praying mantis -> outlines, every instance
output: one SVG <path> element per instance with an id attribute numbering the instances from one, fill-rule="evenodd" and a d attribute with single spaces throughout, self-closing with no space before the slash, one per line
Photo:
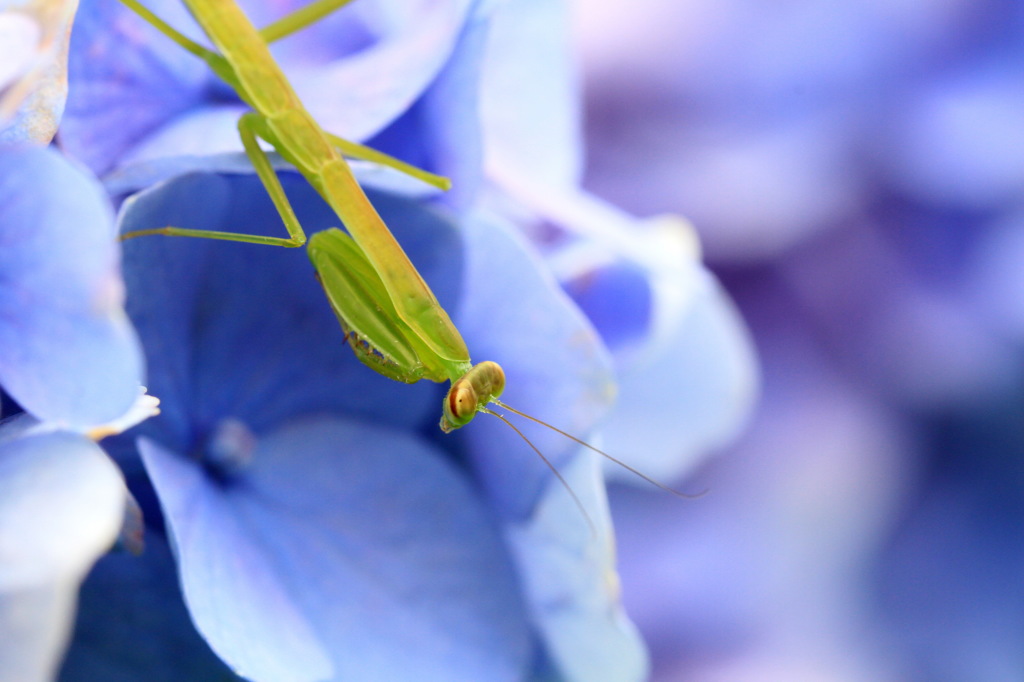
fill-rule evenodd
<path id="1" fill-rule="evenodd" d="M 505 417 L 487 407 L 491 404 L 546 426 L 608 458 L 655 485 L 681 495 L 579 439 L 499 401 L 506 379 L 500 364 L 489 360 L 474 364 L 462 336 L 363 192 L 343 154 L 388 165 L 445 190 L 448 180 L 413 167 L 377 151 L 327 133 L 307 111 L 270 52 L 267 44 L 309 25 L 352 0 L 318 0 L 259 30 L 232 0 L 182 0 L 219 53 L 211 51 L 175 30 L 136 0 L 120 1 L 173 41 L 208 64 L 252 109 L 237 121 L 243 147 L 280 216 L 289 236 L 280 237 L 169 227 L 138 230 L 121 235 L 123 239 L 154 235 L 206 238 L 296 248 L 307 244 L 307 253 L 356 358 L 375 371 L 397 381 L 413 383 L 423 379 L 451 385 L 443 401 L 440 429 L 447 433 L 466 425 L 480 412 L 496 416 L 518 433 L 541 456 L 583 510 L 571 489 L 543 454 Z M 348 232 L 334 228 L 314 234 L 308 240 L 260 143 L 260 139 L 271 144 L 285 160 L 295 167 L 336 213 Z"/>

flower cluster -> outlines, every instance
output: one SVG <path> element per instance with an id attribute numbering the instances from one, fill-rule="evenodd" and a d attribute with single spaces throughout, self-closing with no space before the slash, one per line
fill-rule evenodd
<path id="1" fill-rule="evenodd" d="M 590 98 L 590 189 L 635 211 L 677 210 L 693 218 L 710 258 L 750 322 L 765 369 L 764 400 L 747 439 L 702 479 L 716 494 L 684 521 L 660 501 L 625 490 L 612 493 L 620 543 L 626 606 L 652 646 L 656 679 L 1016 680 L 1024 675 L 1020 651 L 1024 544 L 1016 531 L 1024 514 L 1021 416 L 1024 412 L 1022 311 L 1024 158 L 1024 26 L 1019 8 L 1003 2 L 674 3 L 649 0 L 624 17 L 616 3 L 584 3 L 582 44 Z M 675 529 L 673 542 L 650 529 Z"/>
<path id="2" fill-rule="evenodd" d="M 0 438 L 0 679 L 79 680 L 624 680 L 647 677 L 647 650 L 622 607 L 601 459 L 555 432 L 523 428 L 573 493 L 512 429 L 483 416 L 451 437 L 436 430 L 444 388 L 423 382 L 407 386 L 374 374 L 354 357 L 304 253 L 260 245 L 152 236 L 117 243 L 116 234 L 163 226 L 277 236 L 285 231 L 266 190 L 242 153 L 235 122 L 248 107 L 209 67 L 115 0 L 97 0 L 78 8 L 67 54 L 67 97 L 53 149 L 11 147 L 0 160 L 0 385 L 17 405 Z M 454 189 L 442 196 L 384 166 L 354 164 L 377 209 L 452 318 L 476 360 L 498 360 L 509 378 L 503 401 L 590 440 L 650 474 L 676 480 L 743 423 L 758 381 L 743 323 L 701 260 L 695 233 L 678 218 L 636 219 L 580 190 L 581 134 L 563 3 L 530 1 L 504 4 L 470 0 L 363 1 L 341 9 L 274 45 L 274 56 L 322 127 L 453 179 Z M 341 222 L 307 180 L 275 156 L 280 182 L 307 235 Z M 120 528 L 121 545 L 144 548 L 140 557 L 117 550 L 99 559 L 81 586 L 76 626 L 64 653 L 76 593 L 85 573 L 118 534 L 124 510 L 144 528 Z M 191 39 L 204 44 L 202 32 L 177 0 L 146 6 Z M 128 425 L 141 383 L 162 402 L 160 415 L 118 436 Z M 46 76 L 25 66 L 8 76 L 31 92 L 64 77 L 59 67 Z M 246 3 L 256 25 L 266 25 L 302 3 Z M 24 122 L 40 120 L 12 95 L 18 115 L 4 133 L 17 143 L 32 139 Z M 50 16 L 17 15 L 59 37 L 65 29 Z M 46 48 L 45 59 L 61 65 L 63 52 Z M 90 439 L 110 434 L 101 451 Z"/>

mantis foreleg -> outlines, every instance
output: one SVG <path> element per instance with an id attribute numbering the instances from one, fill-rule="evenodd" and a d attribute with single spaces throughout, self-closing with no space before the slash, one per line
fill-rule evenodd
<path id="1" fill-rule="evenodd" d="M 239 119 L 238 128 L 240 136 L 248 157 L 276 208 L 289 234 L 289 238 L 228 232 L 200 230 L 174 227 L 164 227 L 133 231 L 121 235 L 122 240 L 143 236 L 156 235 L 202 238 L 288 247 L 299 247 L 305 244 L 306 236 L 295 214 L 265 151 L 258 145 L 257 136 L 266 137 L 267 133 L 262 117 L 253 111 L 245 114 Z"/>
<path id="2" fill-rule="evenodd" d="M 344 156 L 373 162 L 396 170 L 444 191 L 451 189 L 451 181 L 446 177 L 428 172 L 370 147 L 353 142 L 329 133 L 326 133 L 329 140 Z"/>
<path id="3" fill-rule="evenodd" d="M 231 71 L 223 57 L 215 52 L 195 42 L 168 24 L 146 7 L 136 0 L 121 0 L 122 3 L 155 28 L 190 53 L 203 60 L 217 73 L 221 75 L 224 70 Z"/>
<path id="4" fill-rule="evenodd" d="M 353 0 L 318 0 L 300 8 L 262 28 L 259 32 L 261 36 L 268 44 L 280 39 L 311 25 L 336 10 L 348 4 Z"/>

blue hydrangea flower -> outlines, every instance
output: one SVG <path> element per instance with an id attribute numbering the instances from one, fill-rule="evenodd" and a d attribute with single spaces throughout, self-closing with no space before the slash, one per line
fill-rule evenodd
<path id="1" fill-rule="evenodd" d="M 0 678 L 12 680 L 52 680 L 71 630 L 78 586 L 95 560 L 111 546 L 121 526 L 125 501 L 124 482 L 116 466 L 98 446 L 82 435 L 60 431 L 33 435 L 11 434 L 15 429 L 0 424 Z"/>
<path id="2" fill-rule="evenodd" d="M 81 432 L 121 418 L 137 400 L 142 376 L 141 348 L 122 307 L 123 287 L 120 278 L 111 210 L 98 184 L 55 152 L 43 148 L 0 149 L 0 387 L 28 411 L 0 425 L 0 678 L 23 680 L 51 679 L 70 631 L 78 585 L 95 560 L 111 546 L 122 524 L 125 496 L 123 479 L 105 453 Z"/>
<path id="3" fill-rule="evenodd" d="M 78 428 L 109 422 L 125 414 L 137 398 L 142 374 L 141 348 L 122 307 L 123 295 L 111 209 L 98 184 L 56 153 L 44 148 L 0 150 L 0 317 L 0 384 L 23 408 L 40 419 Z"/>
<path id="4" fill-rule="evenodd" d="M 122 308 L 123 298 L 111 210 L 99 184 L 50 149 L 0 146 L 0 387 L 26 410 L 0 423 L 0 678 L 14 680 L 52 680 L 69 636 L 79 583 L 97 558 L 111 546 L 122 524 L 126 498 L 123 480 L 114 463 L 82 432 L 122 420 L 137 400 L 142 376 L 141 349 Z M 4 33 L 0 74 L 0 139 L 6 143 L 49 142 L 64 104 L 67 34 L 74 3 L 53 3 L 51 7 L 6 8 L 0 15 L 0 32 Z"/>
<path id="5" fill-rule="evenodd" d="M 149 353 L 151 391 L 162 398 L 163 415 L 143 426 L 138 448 L 157 493 L 176 556 L 186 603 L 200 633 L 227 665 L 250 679 L 524 679 L 534 671 L 559 670 L 583 680 L 601 670 L 614 671 L 614 679 L 640 679 L 646 666 L 643 647 L 620 610 L 601 478 L 593 458 L 551 434 L 530 434 L 586 504 L 597 535 L 543 462 L 503 424 L 481 417 L 455 436 L 443 437 L 436 428 L 443 388 L 423 383 L 407 387 L 378 376 L 355 360 L 302 252 L 202 240 L 142 238 L 124 245 L 128 308 Z M 496 358 L 509 373 L 508 401 L 585 435 L 609 403 L 612 385 L 607 356 L 595 334 L 524 244 L 500 219 L 477 215 L 455 230 L 446 216 L 401 196 L 377 193 L 376 205 L 456 321 L 477 359 Z M 171 180 L 128 200 L 122 211 L 122 230 L 167 223 L 213 229 L 242 225 L 255 232 L 279 232 L 279 221 L 256 176 L 197 173 Z M 312 232 L 337 223 L 337 219 L 298 175 L 285 174 L 285 186 L 304 225 Z M 73 655 L 68 665 L 79 672 L 85 664 Z"/>
<path id="6" fill-rule="evenodd" d="M 435 431 L 441 391 L 430 385 L 401 386 L 377 376 L 353 360 L 302 253 L 246 245 L 151 238 L 127 244 L 129 310 L 146 344 L 153 393 L 163 399 L 164 415 L 146 427 L 137 449 L 161 507 L 144 504 L 152 529 L 169 536 L 190 614 L 203 638 L 232 669 L 251 679 L 519 679 L 550 676 L 631 681 L 645 677 L 646 653 L 620 605 L 601 469 L 592 454 L 548 431 L 528 433 L 578 494 L 594 530 L 543 462 L 506 426 L 484 417 L 447 440 Z M 622 396 L 628 417 L 609 421 L 605 435 L 615 451 L 659 476 L 687 471 L 698 454 L 742 420 L 754 383 L 749 348 L 728 303 L 698 263 L 688 229 L 676 223 L 652 240 L 636 239 L 648 226 L 578 193 L 579 148 L 574 95 L 557 68 L 529 88 L 504 90 L 506 136 L 477 119 L 479 59 L 495 46 L 512 80 L 523 49 L 508 38 L 540 29 L 539 54 L 557 55 L 564 23 L 558 7 L 522 2 L 519 23 L 505 23 L 504 41 L 486 43 L 488 14 L 498 3 L 450 2 L 404 7 L 392 22 L 389 3 L 355 4 L 280 47 L 279 58 L 304 100 L 325 127 L 456 178 L 457 193 L 444 199 L 465 211 L 458 227 L 407 196 L 375 195 L 385 217 L 459 325 L 476 359 L 496 359 L 509 375 L 507 402 L 585 437 L 613 401 L 612 361 L 632 382 Z M 166 225 L 280 233 L 280 224 L 257 180 L 247 173 L 223 173 L 238 157 L 206 155 L 239 149 L 234 124 L 244 107 L 202 64 L 111 1 L 83 7 L 72 45 L 72 95 L 60 143 L 124 191 L 190 168 L 207 170 L 168 180 L 125 202 L 121 229 Z M 90 679 L 113 670 L 124 676 L 157 660 L 177 669 L 224 672 L 179 621 L 149 632 L 162 644 L 141 655 L 128 641 L 101 647 L 77 640 L 65 672 L 69 679 Z M 530 211 L 522 227 L 549 221 L 581 234 L 574 249 L 548 252 L 545 266 L 506 221 Z M 550 195 L 531 193 L 512 211 L 500 203 L 475 204 L 481 181 L 510 195 L 537 168 L 554 180 Z M 308 231 L 338 224 L 304 182 L 292 174 L 285 182 Z M 134 577 L 153 575 L 161 599 L 171 599 L 166 561 L 139 563 Z M 685 404 L 686 432 L 678 428 L 679 385 L 695 366 L 706 371 Z M 153 9 L 195 38 L 198 34 L 177 3 L 156 3 Z M 98 592 L 105 576 L 133 572 L 116 558 L 99 567 Z M 652 427 L 643 442 L 630 437 L 638 409 Z M 550 266 L 592 319 L 586 321 L 546 269 Z M 118 651 L 115 666 L 96 667 L 89 653 Z M 637 295 L 604 301 L 600 291 L 609 283 Z M 140 461 L 123 442 L 120 463 L 135 474 Z M 506 145 L 506 165 L 490 163 L 496 138 Z M 190 653 L 177 662 L 165 652 L 184 641 Z M 728 376 L 725 389 L 713 392 L 719 373 Z M 615 354 L 610 356 L 591 325 L 596 326 Z M 118 615 L 140 611 L 118 601 Z M 248 9 L 264 24 L 263 6 Z M 532 149 L 554 163 L 529 159 Z"/>

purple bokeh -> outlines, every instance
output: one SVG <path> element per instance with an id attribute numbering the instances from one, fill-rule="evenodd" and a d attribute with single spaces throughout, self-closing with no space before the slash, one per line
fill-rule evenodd
<path id="1" fill-rule="evenodd" d="M 585 82 L 589 163 L 584 186 L 638 214 L 677 212 L 694 221 L 712 265 L 750 325 L 764 366 L 764 395 L 750 432 L 697 477 L 709 496 L 684 506 L 635 489 L 612 489 L 627 607 L 652 648 L 656 680 L 1017 680 L 1024 676 L 1024 545 L 1017 530 L 1024 519 L 1024 306 L 1024 135 L 1024 13 L 1011 2 L 791 3 L 783 7 L 743 3 L 646 1 L 624 12 L 614 3 L 576 2 L 577 38 Z"/>

